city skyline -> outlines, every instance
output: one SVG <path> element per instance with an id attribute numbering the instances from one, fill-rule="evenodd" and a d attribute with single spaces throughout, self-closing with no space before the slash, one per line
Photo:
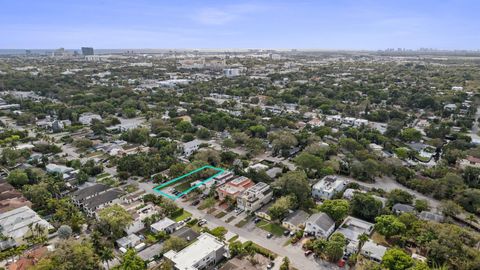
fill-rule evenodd
<path id="1" fill-rule="evenodd" d="M 404 48 L 408 49 L 429 48 L 448 50 L 479 50 L 480 37 L 474 34 L 480 32 L 480 24 L 474 14 L 480 3 L 471 0 L 423 1 L 404 1 L 400 2 L 343 0 L 332 3 L 325 1 L 277 1 L 273 2 L 259 1 L 222 2 L 214 1 L 177 1 L 173 4 L 162 1 L 104 1 L 98 2 L 88 0 L 72 4 L 55 1 L 38 3 L 34 1 L 17 1 L 4 3 L 0 12 L 0 35 L 4 37 L 0 41 L 0 49 L 25 49 L 34 48 L 51 49 L 60 47 L 77 48 L 88 46 L 101 49 L 183 48 L 188 49 L 227 48 L 231 49 L 252 48 L 350 50 L 374 50 L 390 48 Z"/>

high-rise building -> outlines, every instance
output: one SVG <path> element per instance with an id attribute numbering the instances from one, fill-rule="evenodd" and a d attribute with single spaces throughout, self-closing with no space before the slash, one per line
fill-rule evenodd
<path id="1" fill-rule="evenodd" d="M 89 55 L 94 55 L 94 49 L 91 47 L 83 47 L 81 48 L 82 52 L 82 55 L 86 56 Z"/>

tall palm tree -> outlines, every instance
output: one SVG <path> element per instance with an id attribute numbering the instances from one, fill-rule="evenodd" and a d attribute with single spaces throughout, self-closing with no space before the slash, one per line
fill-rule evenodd
<path id="1" fill-rule="evenodd" d="M 369 236 L 365 233 L 360 234 L 357 238 L 359 241 L 358 251 L 359 250 L 360 250 L 364 243 L 369 240 Z"/>
<path id="2" fill-rule="evenodd" d="M 101 251 L 100 256 L 100 258 L 102 262 L 106 263 L 107 267 L 107 270 L 109 270 L 109 260 L 110 262 L 113 258 L 114 260 L 114 254 L 112 249 L 110 248 L 105 248 Z"/>

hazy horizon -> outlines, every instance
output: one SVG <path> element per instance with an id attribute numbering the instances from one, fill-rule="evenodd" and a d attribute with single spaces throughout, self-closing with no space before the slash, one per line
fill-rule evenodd
<path id="1" fill-rule="evenodd" d="M 480 2 L 472 0 L 416 1 L 412 0 L 398 1 L 353 0 L 327 1 L 242 1 L 232 2 L 179 0 L 174 2 L 142 0 L 137 1 L 113 0 L 98 1 L 86 0 L 77 2 L 20 0 L 3 2 L 0 12 L 0 49 L 57 48 L 79 48 L 83 46 L 110 49 L 145 49 L 172 48 L 199 49 L 282 48 L 294 48 L 306 50 L 380 50 L 390 48 L 404 48 L 408 49 L 431 48 L 441 50 L 480 50 L 480 24 L 476 12 L 480 7 Z"/>

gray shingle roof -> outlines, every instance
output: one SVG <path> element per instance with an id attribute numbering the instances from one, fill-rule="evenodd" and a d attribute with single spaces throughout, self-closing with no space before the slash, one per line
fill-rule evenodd
<path id="1" fill-rule="evenodd" d="M 319 213 L 313 214 L 308 220 L 308 222 L 313 223 L 320 227 L 321 228 L 325 231 L 327 231 L 336 223 L 325 213 L 321 212 Z"/>
<path id="2" fill-rule="evenodd" d="M 302 210 L 297 210 L 297 211 L 290 213 L 283 221 L 291 224 L 295 226 L 298 226 L 304 223 L 309 216 L 309 214 Z"/>

